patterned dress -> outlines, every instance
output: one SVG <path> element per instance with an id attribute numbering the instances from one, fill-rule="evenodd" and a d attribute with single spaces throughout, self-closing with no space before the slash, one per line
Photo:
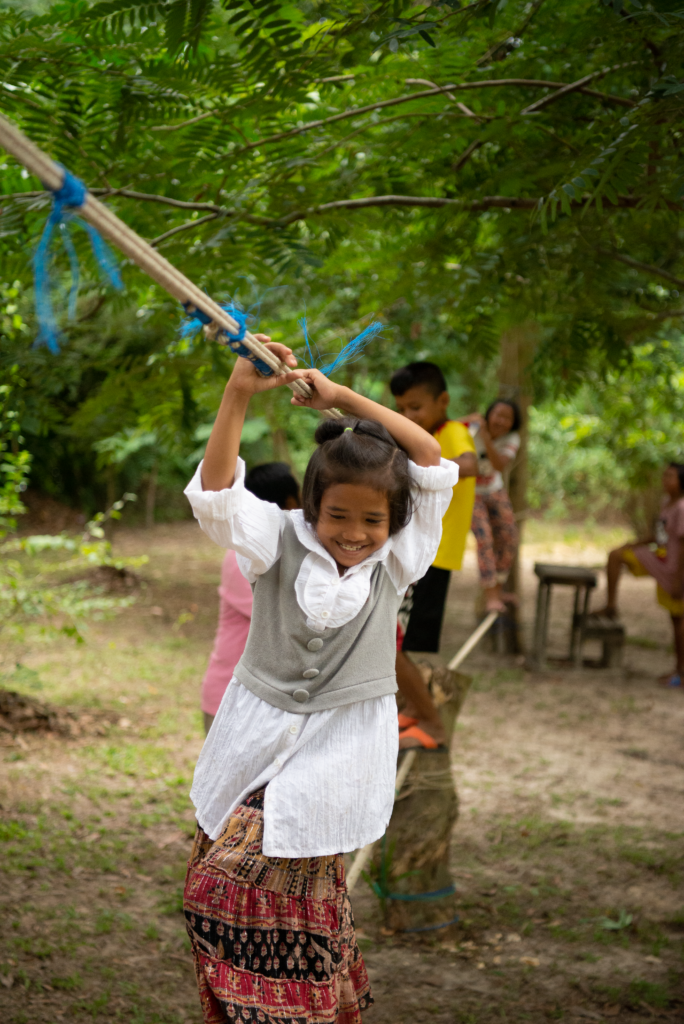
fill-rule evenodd
<path id="1" fill-rule="evenodd" d="M 295 859 L 266 857 L 262 852 L 264 789 L 249 796 L 233 813 L 220 837 L 214 842 L 198 827 L 186 879 L 184 902 L 187 929 L 190 935 L 205 1024 L 360 1024 L 360 1012 L 373 1003 L 365 966 L 357 945 L 341 855 Z"/>

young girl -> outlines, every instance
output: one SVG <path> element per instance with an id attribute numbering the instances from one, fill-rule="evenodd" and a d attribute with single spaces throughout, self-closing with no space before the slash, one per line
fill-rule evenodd
<path id="1" fill-rule="evenodd" d="M 673 628 L 676 665 L 674 672 L 669 672 L 657 679 L 660 684 L 673 688 L 682 688 L 684 676 L 684 464 L 670 463 L 663 472 L 663 502 L 654 534 L 634 543 L 629 543 L 610 551 L 607 564 L 607 605 L 593 615 L 597 617 L 618 618 L 617 598 L 620 575 L 624 564 L 634 576 L 652 576 L 657 582 L 657 602 L 670 613 Z"/>
<path id="2" fill-rule="evenodd" d="M 511 599 L 501 591 L 514 560 L 519 534 L 510 500 L 504 486 L 502 472 L 516 456 L 520 445 L 521 415 L 516 402 L 506 399 L 498 399 L 489 406 L 484 416 L 473 414 L 465 421 L 473 433 L 478 459 L 475 502 L 471 527 L 477 543 L 480 582 L 484 592 L 487 611 L 505 611 L 504 600 Z"/>
<path id="3" fill-rule="evenodd" d="M 355 937 L 341 854 L 372 842 L 384 833 L 392 811 L 398 742 L 394 672 L 397 612 L 406 586 L 423 575 L 434 558 L 459 468 L 441 459 L 438 441 L 407 419 L 330 381 L 317 370 L 300 370 L 262 379 L 248 360 L 238 359 L 225 391 L 204 460 L 186 491 L 202 528 L 215 541 L 236 551 L 240 568 L 253 585 L 254 603 L 248 642 L 199 759 L 191 795 L 197 811 L 198 831 L 188 868 L 184 903 L 205 1021 L 280 1024 L 359 1024 L 361 1011 L 371 1004 L 370 986 Z M 320 410 L 341 407 L 348 418 L 321 421 L 303 485 L 303 509 L 289 512 L 261 501 L 244 489 L 244 466 L 238 455 L 242 427 L 251 395 L 301 377 L 314 390 L 312 399 L 293 397 L 292 403 Z M 297 364 L 289 349 L 269 345 L 291 368 Z"/>

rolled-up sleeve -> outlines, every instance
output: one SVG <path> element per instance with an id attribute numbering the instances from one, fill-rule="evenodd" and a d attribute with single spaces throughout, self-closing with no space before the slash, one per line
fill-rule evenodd
<path id="1" fill-rule="evenodd" d="M 193 477 L 184 492 L 190 502 L 194 515 L 203 531 L 209 538 L 222 547 L 234 550 L 239 556 L 240 569 L 251 582 L 259 575 L 267 571 L 281 555 L 281 533 L 283 512 L 274 504 L 262 501 L 244 487 L 245 464 L 239 457 L 233 486 L 219 491 L 203 490 L 201 476 L 202 462 L 198 467 Z"/>
<path id="2" fill-rule="evenodd" d="M 439 466 L 421 467 L 409 461 L 409 467 L 412 479 L 416 484 L 413 515 L 408 525 L 391 538 L 391 548 L 385 562 L 389 574 L 399 593 L 423 576 L 435 558 L 442 535 L 442 519 L 448 508 L 459 476 L 459 467 L 455 462 L 441 458 Z"/>

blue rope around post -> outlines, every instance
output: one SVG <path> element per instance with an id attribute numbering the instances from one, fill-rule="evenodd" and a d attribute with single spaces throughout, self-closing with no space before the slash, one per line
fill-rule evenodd
<path id="1" fill-rule="evenodd" d="M 412 894 L 389 892 L 386 887 L 387 869 L 386 844 L 386 834 L 382 837 L 381 852 L 380 875 L 380 884 L 369 879 L 372 890 L 382 900 L 387 900 L 405 902 L 427 902 L 446 898 L 455 894 L 457 890 L 453 883 L 441 889 L 422 893 Z M 433 925 L 424 926 L 415 928 L 401 929 L 401 933 L 415 933 L 442 929 L 458 922 L 459 914 L 450 920 Z"/>

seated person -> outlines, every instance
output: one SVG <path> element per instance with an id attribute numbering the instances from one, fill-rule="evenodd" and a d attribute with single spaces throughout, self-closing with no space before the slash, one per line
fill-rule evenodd
<path id="1" fill-rule="evenodd" d="M 651 576 L 657 581 L 657 600 L 670 614 L 673 625 L 676 669 L 657 680 L 667 687 L 681 687 L 684 673 L 684 636 L 682 629 L 684 612 L 684 464 L 670 463 L 665 469 L 663 475 L 664 496 L 658 521 L 653 535 L 635 543 L 628 543 L 610 552 L 607 564 L 607 604 L 595 616 L 603 616 L 613 620 L 618 618 L 617 596 L 621 569 L 625 564 L 634 576 Z"/>
<path id="2" fill-rule="evenodd" d="M 219 590 L 220 601 L 219 620 L 213 649 L 201 689 L 201 708 L 203 712 L 205 732 L 208 733 L 246 643 L 251 620 L 253 597 L 251 586 L 239 569 L 236 553 L 227 549 L 223 562 Z M 276 504 L 282 509 L 289 510 L 301 507 L 299 486 L 286 463 L 272 462 L 253 467 L 245 476 L 245 487 L 262 500 Z"/>

